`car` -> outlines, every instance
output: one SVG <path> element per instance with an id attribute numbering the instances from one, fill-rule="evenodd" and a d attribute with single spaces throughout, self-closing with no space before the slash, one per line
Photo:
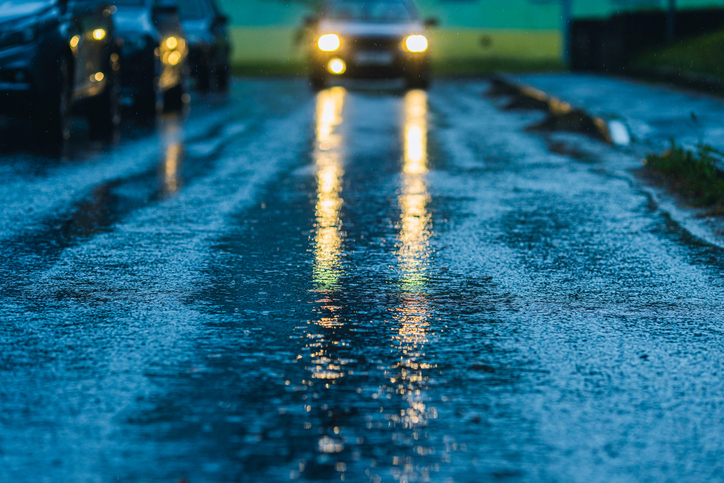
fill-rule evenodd
<path id="1" fill-rule="evenodd" d="M 308 53 L 308 70 L 310 83 L 314 89 L 323 88 L 331 78 L 347 77 L 356 78 L 404 78 L 410 88 L 426 88 L 431 80 L 428 27 L 437 25 L 436 20 L 430 19 L 424 22 L 420 19 L 416 6 L 409 0 L 330 0 L 322 9 L 319 16 L 307 18 L 306 25 L 312 32 Z"/>
<path id="2" fill-rule="evenodd" d="M 71 116 L 74 111 L 87 115 L 92 136 L 106 136 L 112 134 L 120 122 L 119 86 L 118 79 L 120 70 L 119 49 L 116 37 L 111 5 L 105 1 L 93 0 L 1 0 L 0 5 L 0 111 L 13 122 L 27 119 L 33 124 L 36 134 L 51 146 L 63 144 L 71 135 Z"/>
<path id="3" fill-rule="evenodd" d="M 187 65 L 188 43 L 180 21 L 178 3 L 173 0 L 113 0 L 116 9 L 115 18 L 119 37 L 121 41 L 121 62 L 124 67 L 122 71 L 121 82 L 124 103 L 134 107 L 137 114 L 154 116 L 160 108 L 167 112 L 178 111 L 183 107 L 187 88 L 188 70 Z"/>
<path id="4" fill-rule="evenodd" d="M 179 0 L 179 13 L 183 27 L 189 38 L 189 63 L 192 76 L 196 79 L 198 89 L 203 90 L 208 90 L 215 86 L 221 90 L 226 90 L 229 84 L 231 44 L 228 34 L 228 17 L 220 9 L 215 0 Z"/>

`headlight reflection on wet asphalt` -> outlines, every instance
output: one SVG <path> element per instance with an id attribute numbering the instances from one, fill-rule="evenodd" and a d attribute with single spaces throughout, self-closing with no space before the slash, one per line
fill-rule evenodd
<path id="1" fill-rule="evenodd" d="M 425 281 L 430 257 L 431 218 L 427 209 L 429 198 L 425 177 L 427 172 L 427 97 L 424 91 L 410 91 L 399 102 L 402 115 L 399 125 L 399 134 L 402 156 L 399 161 L 400 191 L 397 201 L 400 212 L 398 225 L 396 257 L 399 290 L 385 323 L 392 327 L 391 340 L 395 360 L 383 371 L 386 380 L 370 395 L 379 406 L 379 417 L 375 425 L 380 429 L 387 427 L 391 437 L 399 441 L 410 441 L 415 455 L 425 457 L 435 451 L 426 442 L 423 432 L 428 420 L 437 417 L 436 408 L 428 407 L 426 391 L 428 374 L 435 366 L 425 360 L 425 346 L 428 340 L 430 305 L 427 298 Z M 313 156 L 316 172 L 316 192 L 313 278 L 318 295 L 319 313 L 312 332 L 306 334 L 311 360 L 311 379 L 318 382 L 301 382 L 311 388 L 321 384 L 328 389 L 352 373 L 357 364 L 343 356 L 350 309 L 343 294 L 344 250 L 341 211 L 344 203 L 343 184 L 346 145 L 349 141 L 345 134 L 345 103 L 350 94 L 343 88 L 338 87 L 319 92 L 316 103 L 316 132 Z M 357 450 L 353 442 L 349 448 L 344 435 L 356 429 L 334 426 L 319 437 L 318 446 L 319 453 L 330 455 Z M 433 469 L 429 462 L 413 465 L 407 452 L 397 453 L 392 450 L 393 465 L 400 481 L 428 478 Z M 347 465 L 342 459 L 335 467 L 344 475 Z M 316 409 L 313 404 L 304 404 L 305 412 L 310 413 Z M 368 471 L 373 481 L 378 476 L 371 467 Z M 368 392 L 374 387 L 360 388 L 356 392 Z M 330 405 L 324 403 L 320 409 L 326 413 Z M 330 393 L 328 403 L 335 400 Z"/>

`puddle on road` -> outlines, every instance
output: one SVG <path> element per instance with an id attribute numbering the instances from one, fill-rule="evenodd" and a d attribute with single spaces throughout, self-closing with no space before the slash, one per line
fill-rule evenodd
<path id="1" fill-rule="evenodd" d="M 255 210 L 237 214 L 230 233 L 218 241 L 216 253 L 206 272 L 213 285 L 201 293 L 202 305 L 215 319 L 197 353 L 189 356 L 197 372 L 179 375 L 175 390 L 155 399 L 148 410 L 129 419 L 145 437 L 179 448 L 194 446 L 192 462 L 168 462 L 173 477 L 236 479 L 240 477 L 270 481 L 302 479 L 329 481 L 437 481 L 457 475 L 457 481 L 471 481 L 465 473 L 474 460 L 467 452 L 469 446 L 487 446 L 484 458 L 491 458 L 490 471 L 518 471 L 507 460 L 518 452 L 498 448 L 501 440 L 519 438 L 521 434 L 501 435 L 483 423 L 483 418 L 464 402 L 473 391 L 476 404 L 493 407 L 486 384 L 499 387 L 520 382 L 511 353 L 467 336 L 457 326 L 465 316 L 465 324 L 495 319 L 493 288 L 487 281 L 474 282 L 434 268 L 435 215 L 427 178 L 431 164 L 428 155 L 429 107 L 426 93 L 416 90 L 399 97 L 366 95 L 337 87 L 318 93 L 308 161 L 314 171 L 296 168 L 269 187 Z M 160 430 L 156 420 L 183 422 Z M 473 371 L 476 382 L 475 390 L 463 383 Z M 498 404 L 492 414 L 515 412 Z"/>

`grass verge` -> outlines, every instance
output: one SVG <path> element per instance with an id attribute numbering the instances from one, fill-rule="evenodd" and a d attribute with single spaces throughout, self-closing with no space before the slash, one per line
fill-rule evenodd
<path id="1" fill-rule="evenodd" d="M 633 63 L 634 68 L 646 70 L 657 69 L 671 70 L 691 74 L 708 75 L 724 81 L 724 31 L 719 31 L 691 39 L 684 40 L 663 48 L 648 52 L 638 57 Z"/>
<path id="2" fill-rule="evenodd" d="M 646 157 L 645 165 L 648 170 L 663 175 L 666 183 L 682 195 L 695 206 L 711 208 L 715 208 L 718 214 L 724 214 L 724 179 L 718 165 L 724 155 L 710 146 L 701 144 L 693 151 L 677 145 L 672 141 L 671 148 L 662 154 L 651 154 Z"/>

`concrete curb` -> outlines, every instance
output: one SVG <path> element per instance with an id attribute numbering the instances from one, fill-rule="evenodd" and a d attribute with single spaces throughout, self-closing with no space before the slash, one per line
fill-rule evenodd
<path id="1" fill-rule="evenodd" d="M 531 130 L 552 131 L 562 131 L 582 133 L 613 145 L 629 145 L 632 139 L 627 126 L 621 121 L 617 119 L 607 119 L 593 115 L 581 108 L 573 106 L 569 103 L 532 87 L 520 84 L 500 74 L 492 78 L 492 87 L 488 94 L 494 96 L 507 96 L 511 98 L 505 109 L 533 109 L 546 111 L 549 115 L 542 122 L 530 127 Z"/>

